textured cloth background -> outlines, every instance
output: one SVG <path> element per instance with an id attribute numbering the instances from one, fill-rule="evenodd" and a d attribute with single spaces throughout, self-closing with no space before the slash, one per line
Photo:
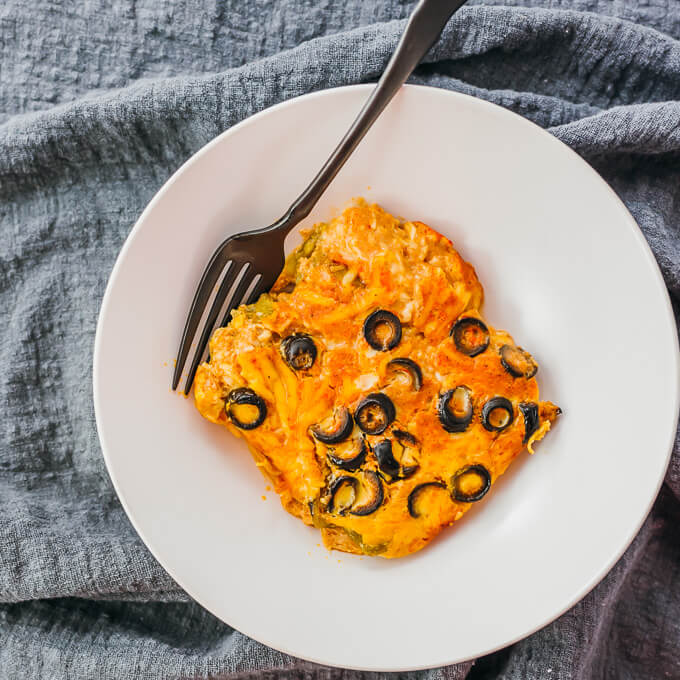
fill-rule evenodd
<path id="1" fill-rule="evenodd" d="M 190 602 L 146 550 L 126 520 L 106 474 L 97 439 L 91 397 L 91 361 L 96 319 L 106 280 L 125 237 L 148 200 L 182 162 L 220 132 L 266 106 L 309 91 L 377 79 L 395 44 L 413 3 L 399 0 L 279 0 L 2 0 L 0 16 L 0 678 L 84 678 L 349 677 L 360 675 L 301 662 L 254 643 Z M 675 0 L 500 0 L 464 6 L 412 80 L 492 100 L 546 127 L 591 162 L 625 201 L 652 245 L 677 311 L 680 301 L 680 3 Z M 608 577 L 566 615 L 529 638 L 475 662 L 412 676 L 416 678 L 603 679 L 680 678 L 680 467 L 676 453 L 659 498 L 636 540 Z M 629 410 L 641 395 L 630 395 Z"/>

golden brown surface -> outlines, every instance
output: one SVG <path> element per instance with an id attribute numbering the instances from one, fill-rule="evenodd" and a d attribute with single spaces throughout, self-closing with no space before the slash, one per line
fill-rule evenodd
<path id="1" fill-rule="evenodd" d="M 360 201 L 330 223 L 316 225 L 300 248 L 290 257 L 271 294 L 263 295 L 256 304 L 235 310 L 231 324 L 215 331 L 210 343 L 210 361 L 200 366 L 195 381 L 195 404 L 203 416 L 245 438 L 261 471 L 272 481 L 285 509 L 321 530 L 326 545 L 343 551 L 397 557 L 422 549 L 443 528 L 461 517 L 473 503 L 454 499 L 452 478 L 467 465 L 483 465 L 493 484 L 524 447 L 525 420 L 519 404 L 536 403 L 539 422 L 528 444 L 543 437 L 560 410 L 549 402 L 539 402 L 536 378 L 514 377 L 501 363 L 500 347 L 523 368 L 524 357 L 517 354 L 511 336 L 488 325 L 489 346 L 474 357 L 460 352 L 450 333 L 459 316 L 481 318 L 483 291 L 472 266 L 462 260 L 448 240 L 421 222 L 401 222 L 377 206 Z M 381 391 L 395 406 L 396 418 L 382 434 L 364 435 L 369 449 L 360 470 L 344 471 L 329 462 L 328 455 L 341 447 L 325 445 L 314 437 L 310 428 L 330 419 L 345 406 L 353 415 L 362 398 Z M 248 387 L 263 399 L 267 413 L 261 425 L 247 431 L 236 427 L 224 405 L 231 390 Z M 438 414 L 439 396 L 459 386 L 467 386 L 472 399 L 473 419 L 463 432 L 446 432 Z M 401 323 L 402 339 L 392 350 L 376 351 L 367 341 L 362 328 L 367 317 L 378 308 L 395 314 Z M 387 439 L 400 451 L 394 430 L 407 432 L 415 438 L 410 462 L 403 458 L 399 474 L 386 474 L 377 463 L 376 445 Z M 309 335 L 318 351 L 310 369 L 294 370 L 285 359 L 281 341 L 295 332 Z M 482 422 L 483 406 L 493 397 L 506 397 L 512 404 L 512 419 L 502 431 L 488 430 Z M 388 362 L 397 357 L 409 358 L 421 367 L 423 379 L 418 391 L 403 372 L 388 370 Z M 480 491 L 480 477 L 465 474 L 456 481 L 458 493 L 472 497 Z M 382 487 L 382 504 L 367 515 L 357 514 L 368 491 L 378 494 L 372 479 Z M 258 411 L 255 406 L 233 406 L 232 414 L 246 422 Z M 358 479 L 353 498 L 349 484 L 335 485 L 336 497 L 331 499 L 334 480 L 344 476 Z M 487 424 L 503 426 L 503 410 L 488 414 Z M 410 515 L 408 500 L 415 487 L 436 481 L 413 495 Z M 376 327 L 377 340 L 384 339 L 384 324 Z M 352 436 L 358 441 L 363 434 L 355 424 Z M 466 340 L 477 341 L 476 326 Z"/>

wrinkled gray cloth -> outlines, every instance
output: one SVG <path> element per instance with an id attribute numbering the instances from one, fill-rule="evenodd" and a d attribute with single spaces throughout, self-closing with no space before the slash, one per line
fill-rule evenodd
<path id="1" fill-rule="evenodd" d="M 126 518 L 105 471 L 96 434 L 91 396 L 91 359 L 96 320 L 106 280 L 125 237 L 146 203 L 181 163 L 220 132 L 264 107 L 309 91 L 377 79 L 395 45 L 413 3 L 403 0 L 61 0 L 4 0 L 0 7 L 0 532 L 0 678 L 78 678 L 357 677 L 362 675 L 302 662 L 252 642 L 191 602 L 147 552 Z M 680 297 L 680 3 L 675 0 L 501 0 L 464 6 L 412 80 L 467 93 L 498 103 L 546 127 L 594 165 L 621 196 L 641 226 L 658 260 L 677 313 Z M 562 618 L 519 643 L 472 663 L 416 674 L 412 677 L 481 679 L 680 678 L 680 466 L 676 455 L 653 511 L 625 556 L 599 586 Z"/>

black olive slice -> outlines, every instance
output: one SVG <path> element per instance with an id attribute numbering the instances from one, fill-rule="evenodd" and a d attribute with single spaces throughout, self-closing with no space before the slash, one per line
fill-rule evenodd
<path id="1" fill-rule="evenodd" d="M 453 499 L 460 502 L 474 502 L 479 500 L 485 496 L 491 485 L 491 478 L 489 472 L 483 465 L 477 464 L 466 466 L 458 470 L 451 479 L 452 489 L 451 495 Z"/>
<path id="2" fill-rule="evenodd" d="M 393 433 L 395 440 L 393 447 L 393 455 L 398 460 L 400 467 L 399 479 L 406 479 L 413 475 L 419 468 L 418 458 L 416 454 L 418 453 L 416 438 L 409 433 L 401 430 L 395 429 Z"/>
<path id="3" fill-rule="evenodd" d="M 512 403 L 507 399 L 503 397 L 495 397 L 486 402 L 482 409 L 482 423 L 485 428 L 490 431 L 502 431 L 512 423 L 514 417 L 514 413 Z"/>
<path id="4" fill-rule="evenodd" d="M 368 515 L 374 512 L 382 505 L 384 498 L 384 492 L 382 483 L 377 473 L 371 470 L 362 473 L 362 478 L 359 490 L 354 503 L 350 511 L 351 515 L 362 516 Z"/>
<path id="5" fill-rule="evenodd" d="M 343 470 L 350 471 L 357 471 L 365 461 L 368 451 L 368 447 L 363 436 L 358 436 L 348 441 L 333 447 L 329 447 L 327 451 L 327 458 L 331 464 Z"/>
<path id="6" fill-rule="evenodd" d="M 330 497 L 327 507 L 327 512 L 342 515 L 347 514 L 357 498 L 359 487 L 358 480 L 354 477 L 346 475 L 335 478 L 331 483 L 328 490 Z"/>
<path id="7" fill-rule="evenodd" d="M 366 317 L 363 327 L 364 336 L 369 345 L 373 348 L 379 351 L 385 351 L 390 350 L 397 346 L 401 340 L 402 332 L 401 323 L 396 315 L 386 310 L 377 310 Z"/>
<path id="8" fill-rule="evenodd" d="M 418 511 L 417 504 L 419 499 L 426 490 L 435 488 L 446 489 L 446 485 L 442 482 L 438 481 L 431 481 L 420 484 L 413 488 L 408 497 L 407 505 L 410 516 L 417 519 L 422 514 Z"/>
<path id="9" fill-rule="evenodd" d="M 361 400 L 355 411 L 354 417 L 355 421 L 363 432 L 373 435 L 382 434 L 395 418 L 396 412 L 393 402 L 384 393 L 371 393 Z"/>
<path id="10" fill-rule="evenodd" d="M 315 343 L 309 335 L 298 333 L 286 337 L 282 340 L 280 348 L 283 357 L 290 367 L 297 371 L 310 369 L 313 365 L 317 356 L 317 349 Z"/>
<path id="11" fill-rule="evenodd" d="M 437 407 L 438 417 L 443 428 L 448 432 L 453 433 L 457 433 L 465 431 L 471 422 L 473 414 L 472 393 L 469 387 L 460 385 L 455 388 L 447 391 L 439 395 Z"/>
<path id="12" fill-rule="evenodd" d="M 327 512 L 342 515 L 350 514 L 358 516 L 365 516 L 375 511 L 382 505 L 384 498 L 384 492 L 381 480 L 375 471 L 370 470 L 360 473 L 360 478 L 346 475 L 335 478 L 330 484 L 328 491 L 330 497 L 327 506 Z"/>
<path id="13" fill-rule="evenodd" d="M 527 402 L 521 402 L 518 407 L 523 416 L 525 430 L 523 440 L 523 444 L 526 444 L 530 438 L 538 428 L 539 424 L 539 412 L 537 403 Z"/>
<path id="14" fill-rule="evenodd" d="M 388 362 L 387 367 L 390 372 L 395 373 L 397 372 L 406 374 L 409 378 L 411 386 L 415 391 L 419 391 L 421 389 L 423 379 L 421 370 L 417 363 L 407 358 L 395 358 Z"/>
<path id="15" fill-rule="evenodd" d="M 400 467 L 399 463 L 394 457 L 392 449 L 392 442 L 388 439 L 384 439 L 377 443 L 373 448 L 380 470 L 391 477 L 395 478 L 399 476 Z"/>
<path id="16" fill-rule="evenodd" d="M 409 478 L 417 471 L 419 467 L 415 449 L 416 439 L 408 433 L 395 429 L 395 442 L 385 438 L 372 447 L 381 472 L 388 477 L 388 483 Z"/>
<path id="17" fill-rule="evenodd" d="M 502 364 L 506 371 L 514 377 L 523 377 L 530 379 L 536 375 L 538 367 L 535 361 L 529 352 L 520 347 L 506 344 L 502 346 L 499 351 Z"/>
<path id="18" fill-rule="evenodd" d="M 314 437 L 319 441 L 326 444 L 336 444 L 349 438 L 353 429 L 353 425 L 351 413 L 345 406 L 336 410 L 333 415 L 328 418 L 321 423 L 311 427 L 311 431 Z"/>
<path id="19" fill-rule="evenodd" d="M 465 317 L 457 320 L 452 327 L 451 332 L 455 345 L 458 351 L 468 356 L 473 357 L 485 351 L 489 345 L 490 339 L 488 328 L 481 320 L 473 317 Z"/>
<path id="20" fill-rule="evenodd" d="M 257 428 L 265 420 L 267 413 L 266 404 L 262 398 L 250 388 L 237 388 L 229 392 L 225 405 L 225 409 L 227 414 L 236 427 L 245 430 L 251 430 Z"/>
<path id="21" fill-rule="evenodd" d="M 407 479 L 417 472 L 419 467 L 416 463 L 416 465 L 402 467 L 399 479 Z"/>
<path id="22" fill-rule="evenodd" d="M 417 439 L 413 435 L 406 431 L 397 429 L 393 429 L 393 433 L 399 442 L 405 445 L 415 446 L 417 443 Z"/>

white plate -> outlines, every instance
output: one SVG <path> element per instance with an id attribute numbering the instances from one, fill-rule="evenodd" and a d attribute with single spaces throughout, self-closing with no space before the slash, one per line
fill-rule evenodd
<path id="1" fill-rule="evenodd" d="M 476 657 L 512 642 L 547 624 L 582 597 L 603 577 L 631 541 L 650 508 L 666 469 L 678 412 L 678 352 L 676 331 L 666 290 L 652 255 L 631 215 L 599 176 L 566 146 L 519 116 L 474 98 L 430 88 L 406 86 L 377 123 L 305 224 L 329 218 L 359 194 L 397 214 L 424 221 L 445 234 L 476 268 L 487 295 L 485 314 L 494 325 L 508 330 L 538 358 L 541 394 L 564 407 L 565 415 L 531 458 L 523 453 L 483 503 L 423 552 L 397 560 L 351 556 L 319 548 L 320 535 L 286 513 L 266 486 L 244 445 L 224 430 L 203 420 L 190 402 L 169 391 L 172 362 L 196 283 L 213 249 L 227 234 L 272 223 L 317 171 L 370 92 L 367 85 L 319 92 L 270 108 L 224 133 L 189 160 L 158 193 L 134 227 L 115 265 L 104 299 L 95 342 L 94 395 L 100 440 L 111 478 L 133 525 L 157 559 L 193 598 L 239 631 L 282 651 L 320 663 L 372 670 L 400 670 L 434 667 Z"/>

